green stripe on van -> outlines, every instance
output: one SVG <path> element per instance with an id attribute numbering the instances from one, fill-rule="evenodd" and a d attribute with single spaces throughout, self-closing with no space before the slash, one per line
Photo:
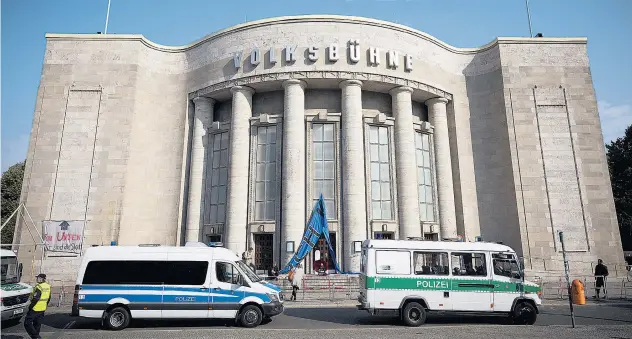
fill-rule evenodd
<path id="1" fill-rule="evenodd" d="M 474 279 L 426 278 L 394 277 L 366 277 L 366 289 L 393 290 L 420 290 L 431 291 L 492 292 L 520 293 L 522 288 L 523 292 L 536 293 L 541 290 L 539 286 L 528 283 L 512 283 L 495 280 Z"/>

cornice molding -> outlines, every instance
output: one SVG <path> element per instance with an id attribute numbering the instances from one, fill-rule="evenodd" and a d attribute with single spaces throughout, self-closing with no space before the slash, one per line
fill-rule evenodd
<path id="1" fill-rule="evenodd" d="M 361 72 L 333 71 L 297 71 L 293 72 L 281 72 L 246 76 L 217 83 L 192 92 L 188 95 L 190 100 L 196 97 L 205 96 L 217 91 L 231 88 L 235 86 L 246 86 L 250 84 L 267 82 L 272 81 L 281 81 L 291 79 L 332 79 L 349 80 L 372 81 L 391 84 L 395 86 L 407 86 L 415 90 L 420 90 L 434 94 L 438 97 L 444 98 L 448 100 L 452 100 L 452 94 L 430 85 L 418 81 L 391 76 L 380 74 Z"/>

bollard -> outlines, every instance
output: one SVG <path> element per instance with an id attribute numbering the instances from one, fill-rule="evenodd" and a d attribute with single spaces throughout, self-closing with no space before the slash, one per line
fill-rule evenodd
<path id="1" fill-rule="evenodd" d="M 574 279 L 576 280 L 573 280 L 571 289 L 572 297 L 573 304 L 580 305 L 585 305 L 586 302 L 585 295 L 584 287 L 582 283 L 579 279 Z"/>

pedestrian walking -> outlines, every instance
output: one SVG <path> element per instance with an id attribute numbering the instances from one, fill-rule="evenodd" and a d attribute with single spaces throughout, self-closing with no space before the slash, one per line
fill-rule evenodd
<path id="1" fill-rule="evenodd" d="M 41 323 L 50 300 L 51 292 L 51 285 L 46 282 L 46 274 L 40 274 L 36 276 L 37 284 L 34 288 L 31 297 L 31 303 L 24 321 L 24 326 L 26 331 L 32 339 L 39 339 L 42 337 L 39 335 L 41 328 Z"/>
<path id="2" fill-rule="evenodd" d="M 303 275 L 304 277 L 304 272 L 301 264 L 299 263 L 294 270 L 294 273 L 291 279 L 292 287 L 292 295 L 290 300 L 292 300 L 296 301 L 296 294 L 302 285 Z"/>
<path id="3" fill-rule="evenodd" d="M 600 290 L 603 286 L 604 288 L 604 294 L 606 294 L 605 287 L 605 279 L 609 274 L 607 266 L 603 264 L 603 263 L 602 259 L 598 259 L 598 264 L 596 265 L 594 275 L 596 280 L 595 285 L 595 289 L 596 293 L 595 298 L 598 299 L 600 298 Z"/>

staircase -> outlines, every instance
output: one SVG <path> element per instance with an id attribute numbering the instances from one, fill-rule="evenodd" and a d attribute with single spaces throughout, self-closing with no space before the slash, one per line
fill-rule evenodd
<path id="1" fill-rule="evenodd" d="M 346 300 L 356 300 L 359 292 L 359 275 L 346 275 L 334 274 L 325 276 L 311 275 L 305 275 L 300 289 L 297 293 L 297 300 L 319 300 L 323 301 Z M 282 289 L 285 300 L 289 300 L 292 292 L 292 287 L 286 276 L 281 276 L 276 280 L 270 282 L 277 285 Z"/>

